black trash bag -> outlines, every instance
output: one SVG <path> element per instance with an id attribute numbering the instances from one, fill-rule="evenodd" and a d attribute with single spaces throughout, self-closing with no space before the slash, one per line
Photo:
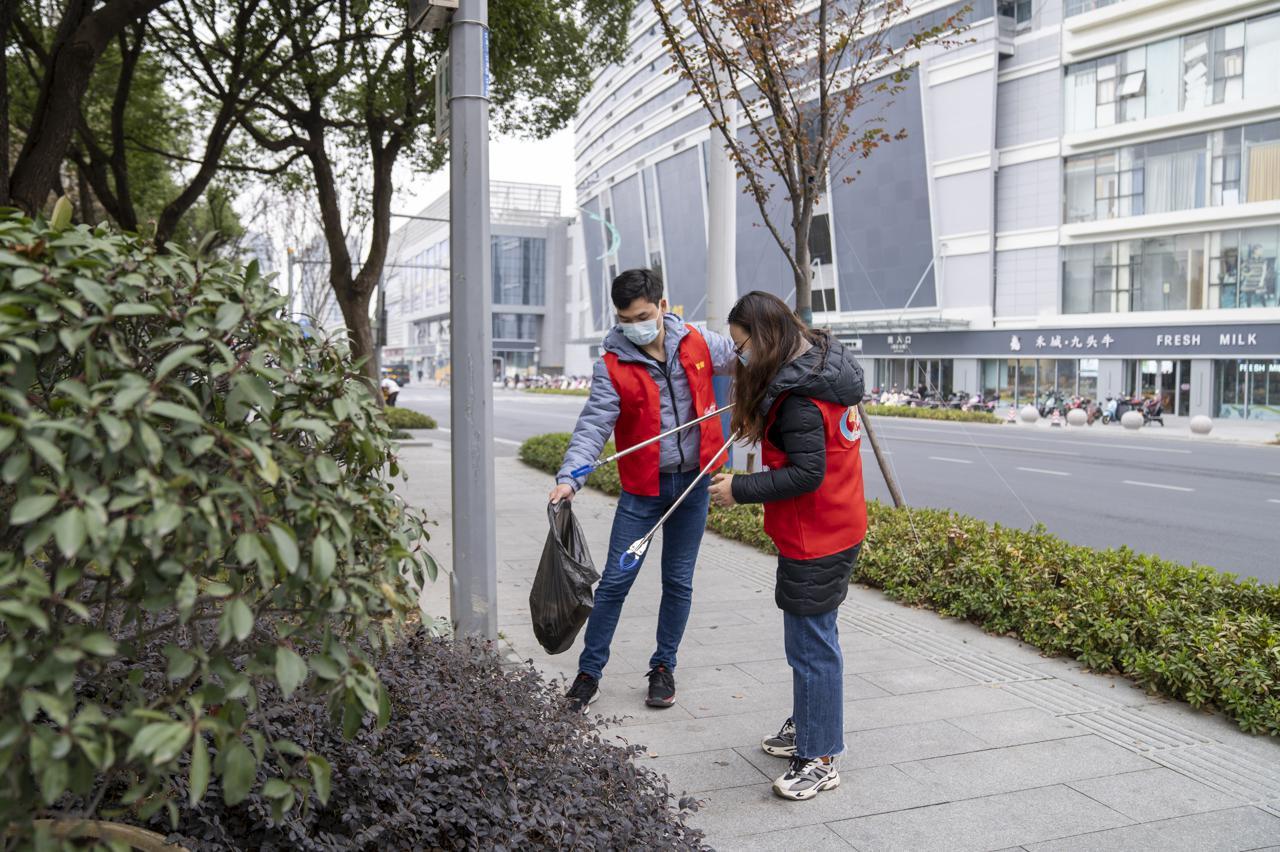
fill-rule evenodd
<path id="1" fill-rule="evenodd" d="M 559 654 L 570 648 L 593 608 L 592 586 L 599 578 L 580 526 L 573 514 L 569 501 L 564 500 L 547 506 L 550 528 L 529 599 L 533 628 L 536 638 L 549 654 Z"/>

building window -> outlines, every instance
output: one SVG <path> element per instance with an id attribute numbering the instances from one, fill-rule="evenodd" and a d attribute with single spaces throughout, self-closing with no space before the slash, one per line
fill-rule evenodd
<path id="1" fill-rule="evenodd" d="M 493 322 L 493 340 L 521 340 L 530 341 L 537 340 L 538 322 L 538 315 L 524 314 L 495 313 L 492 318 Z"/>
<path id="2" fill-rule="evenodd" d="M 1065 16 L 1069 17 L 1089 12 L 1112 5 L 1121 0 L 1066 0 L 1065 12 Z"/>
<path id="3" fill-rule="evenodd" d="M 1018 25 L 1030 23 L 1032 16 L 1033 7 L 1032 0 L 1000 0 L 999 12 L 1002 16 L 1013 18 Z"/>
<path id="4" fill-rule="evenodd" d="M 1215 363 L 1215 383 L 1217 406 L 1216 416 L 1220 418 L 1241 419 L 1280 420 L 1280 360 L 1222 360 Z"/>
<path id="5" fill-rule="evenodd" d="M 1167 310 L 1267 307 L 1280 305 L 1277 289 L 1277 258 L 1280 254 L 1280 225 L 1241 230 L 1067 247 L 1063 270 L 1063 313 L 1106 313 Z M 1206 257 L 1208 274 L 1205 279 Z"/>
<path id="6" fill-rule="evenodd" d="M 1246 201 L 1253 202 L 1280 200 L 1280 120 L 1244 127 L 1243 136 L 1243 163 L 1247 171 L 1247 182 Z M 1237 171 L 1241 170 L 1238 163 Z"/>
<path id="7" fill-rule="evenodd" d="M 493 300 L 494 305 L 545 305 L 545 239 L 507 236 L 495 236 L 491 238 L 492 260 Z"/>
<path id="8" fill-rule="evenodd" d="M 1242 21 L 1131 49 L 1123 53 L 1071 65 L 1066 70 L 1065 116 L 1067 132 L 1079 132 L 1176 112 L 1202 109 L 1212 105 L 1273 97 L 1280 67 L 1280 14 Z"/>

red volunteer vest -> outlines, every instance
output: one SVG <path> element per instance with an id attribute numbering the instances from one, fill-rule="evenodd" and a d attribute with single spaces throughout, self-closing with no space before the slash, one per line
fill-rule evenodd
<path id="1" fill-rule="evenodd" d="M 812 399 L 822 412 L 825 429 L 826 474 L 817 491 L 795 497 L 764 504 L 764 529 L 774 542 L 780 554 L 790 559 L 815 559 L 843 551 L 863 541 L 868 526 L 860 454 L 861 427 L 856 407 L 846 407 L 830 401 Z M 762 462 L 772 470 L 789 465 L 787 454 L 770 441 L 768 436 L 782 401 L 779 397 L 766 420 L 765 438 L 762 442 Z"/>
<path id="2" fill-rule="evenodd" d="M 659 387 L 645 365 L 621 360 L 615 353 L 606 353 L 604 358 L 612 384 L 620 396 L 620 408 L 614 431 L 616 448 L 620 451 L 653 437 L 661 432 L 661 404 Z M 686 374 L 698 416 L 715 411 L 716 403 L 712 381 L 714 370 L 707 342 L 693 326 L 687 326 L 688 332 L 678 345 L 677 354 Z M 659 496 L 660 441 L 618 460 L 618 468 L 623 490 L 641 496 Z M 712 418 L 692 428 L 700 429 L 700 466 L 705 467 L 725 442 L 719 418 Z"/>

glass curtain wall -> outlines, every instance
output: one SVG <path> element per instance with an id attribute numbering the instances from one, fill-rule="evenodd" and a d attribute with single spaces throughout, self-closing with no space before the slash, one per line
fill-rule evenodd
<path id="1" fill-rule="evenodd" d="M 1280 119 L 1268 122 L 1197 134 L 1068 158 L 1065 164 L 1065 222 L 1072 223 L 1275 200 L 1280 199 Z"/>
<path id="2" fill-rule="evenodd" d="M 1215 386 L 1218 405 L 1217 416 L 1221 418 L 1269 420 L 1280 421 L 1280 360 L 1224 360 L 1215 363 Z"/>
<path id="3" fill-rule="evenodd" d="M 1280 255 L 1280 225 L 1256 228 L 1065 247 L 1063 264 L 1063 313 L 1116 313 L 1165 310 L 1267 307 L 1280 305 L 1277 278 L 1277 260 Z"/>
<path id="4" fill-rule="evenodd" d="M 1032 404 L 1049 392 L 1055 392 L 1068 399 L 1077 395 L 1096 400 L 1099 364 L 1099 359 L 986 359 L 981 362 L 982 393 L 986 399 L 996 399 L 1000 406 Z"/>
<path id="5" fill-rule="evenodd" d="M 1066 74 L 1065 113 L 1067 132 L 1080 132 L 1172 113 L 1203 109 L 1211 105 L 1274 97 L 1275 81 L 1280 78 L 1280 14 L 1233 23 L 1139 47 L 1121 53 L 1068 66 Z"/>
<path id="6" fill-rule="evenodd" d="M 545 301 L 545 239 L 507 236 L 495 236 L 491 238 L 493 294 L 493 305 L 543 305 Z"/>

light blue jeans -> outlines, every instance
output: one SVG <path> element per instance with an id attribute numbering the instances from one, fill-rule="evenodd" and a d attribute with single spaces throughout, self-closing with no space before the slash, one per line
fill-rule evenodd
<path id="1" fill-rule="evenodd" d="M 623 492 L 620 497 L 612 529 L 608 555 L 594 598 L 594 607 L 587 624 L 578 670 L 599 679 L 609 658 L 610 645 L 627 595 L 644 561 L 630 571 L 619 568 L 619 559 L 632 543 L 646 534 L 699 474 L 693 471 L 682 473 L 660 473 L 660 496 L 649 497 Z M 706 523 L 709 503 L 708 478 L 703 478 L 681 505 L 664 524 L 661 562 L 662 592 L 656 631 L 656 649 L 650 661 L 650 668 L 661 665 L 674 672 L 678 648 L 686 626 L 691 606 L 693 573 Z"/>
<path id="2" fill-rule="evenodd" d="M 837 626 L 838 607 L 826 613 L 802 616 L 784 612 L 784 635 L 787 660 L 793 671 L 793 720 L 796 727 L 796 757 L 810 759 L 838 755 L 843 752 L 843 660 Z"/>

